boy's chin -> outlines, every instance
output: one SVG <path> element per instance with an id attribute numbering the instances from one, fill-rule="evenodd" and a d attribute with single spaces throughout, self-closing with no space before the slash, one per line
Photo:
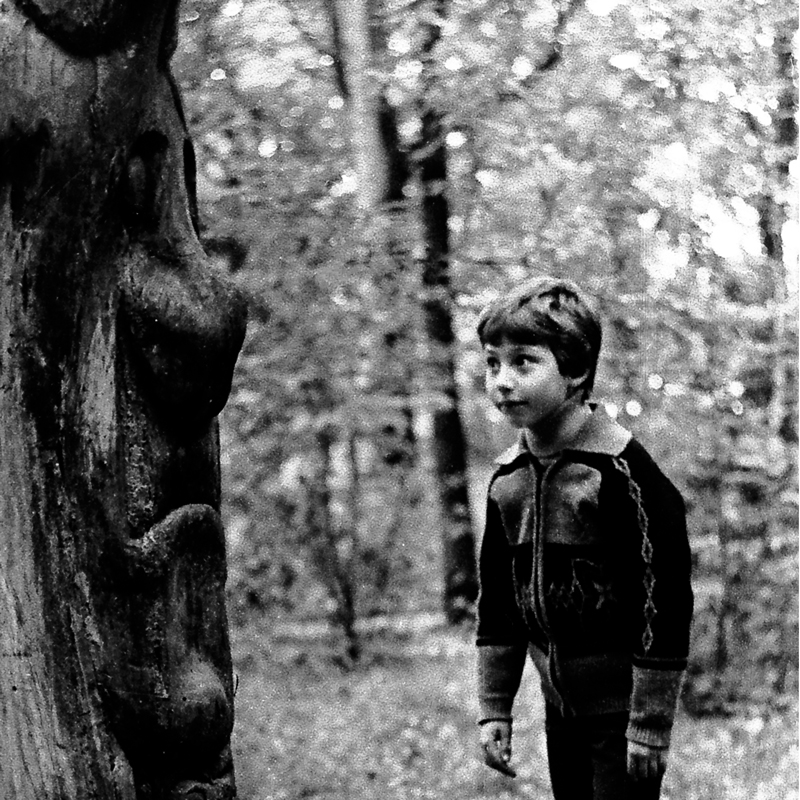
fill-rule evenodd
<path id="1" fill-rule="evenodd" d="M 502 411 L 504 419 L 510 426 L 522 430 L 524 430 L 536 424 L 528 418 L 528 415 L 517 413 Z"/>

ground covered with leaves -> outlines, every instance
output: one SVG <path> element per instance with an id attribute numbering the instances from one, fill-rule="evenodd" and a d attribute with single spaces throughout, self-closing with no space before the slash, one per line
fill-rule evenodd
<path id="1" fill-rule="evenodd" d="M 457 800 L 528 798 L 547 800 L 552 797 L 548 782 L 540 697 L 533 674 L 527 674 L 517 703 L 513 759 L 519 774 L 515 781 L 496 774 L 482 765 L 478 757 L 472 635 L 468 632 L 434 628 L 376 633 L 365 640 L 361 663 L 347 666 L 337 655 L 337 644 L 329 637 L 267 634 L 251 626 L 234 634 L 234 659 L 238 679 L 234 749 L 241 800 L 297 800 L 308 797 L 329 800 L 407 800 L 414 798 Z M 682 714 L 677 721 L 670 763 L 662 796 L 665 800 L 798 800 L 797 714 L 795 709 L 778 717 L 749 712 L 734 717 L 695 719 Z"/>

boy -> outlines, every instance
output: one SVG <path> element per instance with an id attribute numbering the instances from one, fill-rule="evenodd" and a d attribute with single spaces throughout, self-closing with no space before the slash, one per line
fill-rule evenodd
<path id="1" fill-rule="evenodd" d="M 690 582 L 690 555 L 682 497 L 632 435 L 589 402 L 602 338 L 599 320 L 571 281 L 539 278 L 491 304 L 481 314 L 477 331 L 486 355 L 486 387 L 489 398 L 520 433 L 517 443 L 500 458 L 488 490 L 487 523 L 481 547 L 477 637 L 481 743 L 486 764 L 510 776 L 512 706 L 528 653 L 539 671 L 544 698 L 548 763 L 555 800 L 658 799 L 666 763 L 672 722 L 687 658 L 693 600 Z"/>

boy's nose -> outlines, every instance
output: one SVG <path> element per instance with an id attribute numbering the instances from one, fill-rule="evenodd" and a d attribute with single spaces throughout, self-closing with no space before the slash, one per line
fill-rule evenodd
<path id="1" fill-rule="evenodd" d="M 501 365 L 495 377 L 495 387 L 502 391 L 509 391 L 513 386 L 513 375 L 511 370 L 505 365 Z"/>

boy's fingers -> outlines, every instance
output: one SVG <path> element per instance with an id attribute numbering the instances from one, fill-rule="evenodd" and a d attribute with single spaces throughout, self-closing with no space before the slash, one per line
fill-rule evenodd
<path id="1" fill-rule="evenodd" d="M 641 746 L 630 746 L 627 755 L 627 769 L 630 776 L 636 780 L 645 780 L 656 779 L 662 776 L 666 770 L 667 750 L 659 748 L 649 748 Z"/>
<path id="2" fill-rule="evenodd" d="M 508 765 L 511 757 L 510 748 L 496 740 L 484 743 L 484 761 L 490 767 L 510 777 L 516 777 L 516 771 Z"/>
<path id="3" fill-rule="evenodd" d="M 510 777 L 516 777 L 516 772 L 508 765 L 511 758 L 511 723 L 507 721 L 490 721 L 481 726 L 481 743 L 483 750 L 484 762 L 490 767 Z"/>
<path id="4" fill-rule="evenodd" d="M 517 775 L 516 771 L 512 768 L 505 762 L 501 762 L 501 765 L 495 766 L 495 769 L 508 777 L 515 778 Z"/>
<path id="5" fill-rule="evenodd" d="M 487 746 L 485 749 L 485 755 L 484 759 L 486 764 L 490 767 L 510 777 L 516 777 L 516 771 L 508 765 L 509 757 L 507 753 L 501 754 Z"/>
<path id="6" fill-rule="evenodd" d="M 649 764 L 648 760 L 640 755 L 634 755 L 631 760 L 628 770 L 629 773 L 634 780 L 644 780 L 649 778 Z"/>

